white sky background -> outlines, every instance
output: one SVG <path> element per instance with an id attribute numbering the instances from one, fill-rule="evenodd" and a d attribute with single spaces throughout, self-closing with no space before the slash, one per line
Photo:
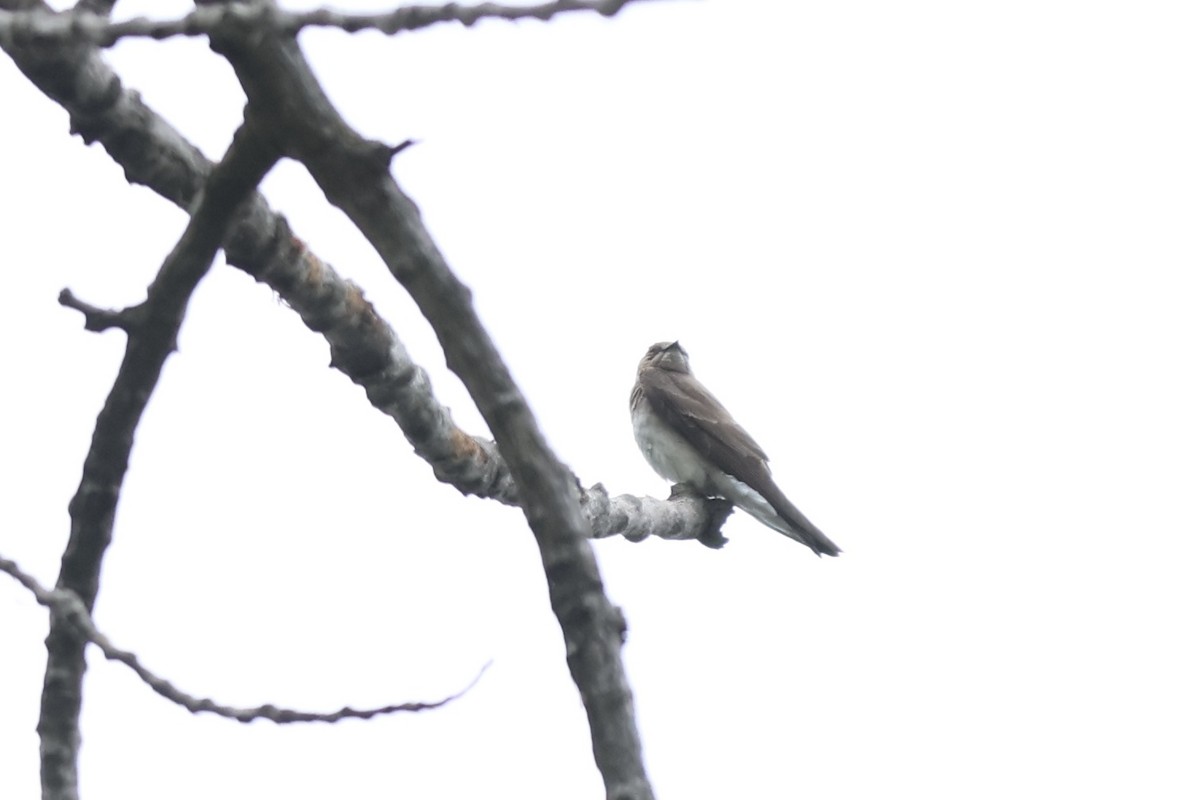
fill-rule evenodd
<path id="1" fill-rule="evenodd" d="M 1197 612 L 1200 288 L 1200 8 L 1189 2 L 726 2 L 634 6 L 618 17 L 443 28 L 400 37 L 308 31 L 301 40 L 327 91 L 358 130 L 390 142 L 420 139 L 393 167 L 475 302 L 555 449 L 587 485 L 602 481 L 612 493 L 667 494 L 632 442 L 626 404 L 637 361 L 651 342 L 680 338 L 700 376 L 772 455 L 777 481 L 846 554 L 825 560 L 737 512 L 722 552 L 692 542 L 596 543 L 607 588 L 630 622 L 626 659 L 651 776 L 659 798 L 1114 797 L 1194 798 L 1200 790 Z M 241 725 L 169 706 L 122 667 L 92 656 L 84 692 L 82 787 L 85 798 L 603 796 L 532 538 L 520 513 L 437 484 L 394 426 L 328 360 L 327 347 L 264 287 L 220 263 L 202 285 L 139 433 L 96 612 L 102 629 L 184 690 L 241 706 L 268 702 L 317 711 L 441 697 L 462 688 L 488 659 L 494 665 L 470 694 L 443 711 L 327 726 Z M 0 84 L 6 107 L 0 211 L 9 290 L 0 323 L 8 378 L 0 424 L 1 551 L 52 585 L 87 442 L 124 347 L 120 333 L 92 334 L 54 299 L 64 285 L 99 306 L 135 303 L 185 225 L 184 213 L 125 179 L 103 151 L 68 136 L 66 115 L 2 58 Z M 270 174 L 264 191 L 317 253 L 366 289 L 467 430 L 486 431 L 420 315 L 371 250 L 291 162 Z M 215 159 L 227 145 L 243 102 L 230 68 L 200 40 L 123 42 L 110 55 L 124 81 Z M 0 579 L 0 797 L 37 796 L 37 721 L 46 615 L 16 583 Z M 188 3 L 121 1 L 121 13 L 185 14 Z"/>

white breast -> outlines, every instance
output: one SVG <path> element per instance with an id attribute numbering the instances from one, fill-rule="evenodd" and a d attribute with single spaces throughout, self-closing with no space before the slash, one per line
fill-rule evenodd
<path id="1" fill-rule="evenodd" d="M 632 413 L 634 436 L 645 458 L 657 474 L 672 482 L 689 484 L 702 491 L 710 484 L 709 475 L 714 469 L 683 437 L 663 423 L 659 417 L 649 410 L 647 402 L 641 402 L 636 405 Z"/>
<path id="2" fill-rule="evenodd" d="M 701 455 L 682 437 L 647 409 L 648 403 L 642 402 L 637 405 L 632 413 L 634 436 L 647 461 L 660 476 L 675 483 L 684 483 L 707 495 L 724 497 L 772 528 L 794 537 L 794 533 L 760 494 L 740 481 L 720 471 Z"/>

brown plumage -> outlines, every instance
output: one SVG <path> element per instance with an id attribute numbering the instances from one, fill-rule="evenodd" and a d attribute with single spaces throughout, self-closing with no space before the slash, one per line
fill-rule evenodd
<path id="1" fill-rule="evenodd" d="M 641 362 L 630 400 L 636 440 L 650 464 L 663 478 L 685 484 L 706 495 L 724 497 L 770 527 L 810 547 L 815 553 L 835 556 L 841 551 L 786 498 L 772 478 L 764 450 L 731 416 L 721 403 L 692 375 L 686 351 L 677 342 L 653 344 Z"/>

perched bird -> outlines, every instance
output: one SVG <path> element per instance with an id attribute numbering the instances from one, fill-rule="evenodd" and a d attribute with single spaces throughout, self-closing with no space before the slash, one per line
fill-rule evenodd
<path id="1" fill-rule="evenodd" d="M 635 438 L 648 463 L 662 478 L 685 485 L 707 496 L 725 498 L 771 528 L 810 547 L 816 554 L 836 556 L 841 550 L 819 530 L 788 500 L 771 477 L 765 452 L 691 372 L 687 354 L 677 341 L 653 344 L 639 363 L 637 378 L 629 400 Z"/>

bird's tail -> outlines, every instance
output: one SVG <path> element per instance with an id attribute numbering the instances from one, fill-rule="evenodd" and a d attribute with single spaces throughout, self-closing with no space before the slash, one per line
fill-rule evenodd
<path id="1" fill-rule="evenodd" d="M 781 527 L 772 526 L 786 535 L 808 546 L 819 555 L 826 555 L 837 557 L 842 550 L 835 544 L 797 509 L 784 498 L 785 508 L 775 507 L 781 522 L 787 523 Z"/>
<path id="2" fill-rule="evenodd" d="M 764 524 L 796 541 L 806 544 L 818 555 L 836 556 L 842 551 L 794 506 L 770 479 L 763 482 L 766 494 L 762 494 L 739 481 L 729 481 L 729 485 L 721 487 L 723 495 Z"/>

